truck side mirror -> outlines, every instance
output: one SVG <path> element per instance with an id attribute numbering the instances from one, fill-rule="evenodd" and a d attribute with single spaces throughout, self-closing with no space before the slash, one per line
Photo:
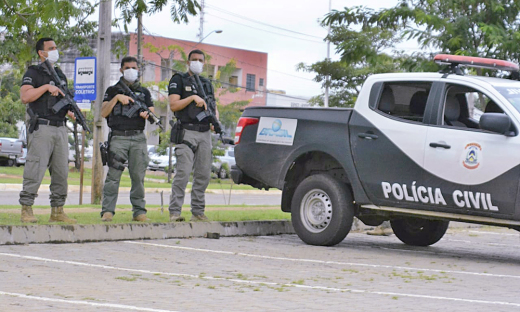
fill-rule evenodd
<path id="1" fill-rule="evenodd" d="M 516 134 L 510 130 L 511 126 L 511 120 L 509 116 L 505 114 L 501 113 L 485 113 L 480 117 L 479 125 L 480 129 L 486 130 L 497 133 L 506 135 L 507 136 L 513 136 Z"/>

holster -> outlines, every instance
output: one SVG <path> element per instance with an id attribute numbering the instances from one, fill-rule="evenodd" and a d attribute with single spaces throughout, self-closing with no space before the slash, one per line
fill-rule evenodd
<path id="1" fill-rule="evenodd" d="M 111 135 L 110 133 L 108 140 L 103 143 L 100 143 L 100 150 L 103 166 L 108 165 L 108 166 L 118 170 L 123 171 L 125 170 L 124 164 L 127 160 L 120 156 L 110 151 L 110 147 Z"/>
<path id="2" fill-rule="evenodd" d="M 173 120 L 170 121 L 171 129 L 170 142 L 174 144 L 179 144 L 183 143 L 184 136 L 185 134 L 185 130 L 182 126 L 181 122 L 178 118 L 177 120 L 174 124 Z"/>

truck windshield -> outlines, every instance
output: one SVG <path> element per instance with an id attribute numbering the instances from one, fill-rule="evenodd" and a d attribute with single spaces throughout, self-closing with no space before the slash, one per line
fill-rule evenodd
<path id="1" fill-rule="evenodd" d="M 495 89 L 507 99 L 513 106 L 516 110 L 520 112 L 520 83 L 518 83 L 518 85 L 513 86 L 501 87 L 495 86 Z"/>

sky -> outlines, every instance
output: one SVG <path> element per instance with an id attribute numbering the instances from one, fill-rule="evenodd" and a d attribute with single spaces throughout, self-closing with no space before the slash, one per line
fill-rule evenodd
<path id="1" fill-rule="evenodd" d="M 296 67 L 299 62 L 309 64 L 325 59 L 327 55 L 327 45 L 323 40 L 327 33 L 327 29 L 320 26 L 319 21 L 329 12 L 329 0 L 205 0 L 204 36 L 209 35 L 204 39 L 204 43 L 212 44 L 268 53 L 267 90 L 284 90 L 288 95 L 310 97 L 318 95 L 323 92 L 319 83 L 313 81 L 315 74 L 297 71 Z M 176 24 L 171 20 L 168 7 L 162 12 L 143 17 L 144 34 L 194 41 L 199 41 L 197 36 L 200 25 L 200 16 L 190 17 L 188 24 Z M 331 9 L 342 10 L 346 7 L 362 5 L 375 9 L 395 6 L 398 0 L 331 0 Z M 330 45 L 330 57 L 336 60 L 335 47 Z M 138 22 L 134 21 L 129 27 L 129 31 L 136 31 Z M 215 30 L 222 30 L 222 33 L 212 32 Z M 114 11 L 113 17 L 118 13 Z"/>

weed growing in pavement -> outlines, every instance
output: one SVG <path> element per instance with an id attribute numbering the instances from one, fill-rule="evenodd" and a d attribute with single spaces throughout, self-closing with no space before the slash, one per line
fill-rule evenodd
<path id="1" fill-rule="evenodd" d="M 137 278 L 135 277 L 116 277 L 115 279 L 126 281 L 132 281 L 132 282 L 137 280 Z"/>
<path id="2" fill-rule="evenodd" d="M 305 281 L 302 279 L 299 280 L 291 282 L 291 284 L 303 285 Z"/>

